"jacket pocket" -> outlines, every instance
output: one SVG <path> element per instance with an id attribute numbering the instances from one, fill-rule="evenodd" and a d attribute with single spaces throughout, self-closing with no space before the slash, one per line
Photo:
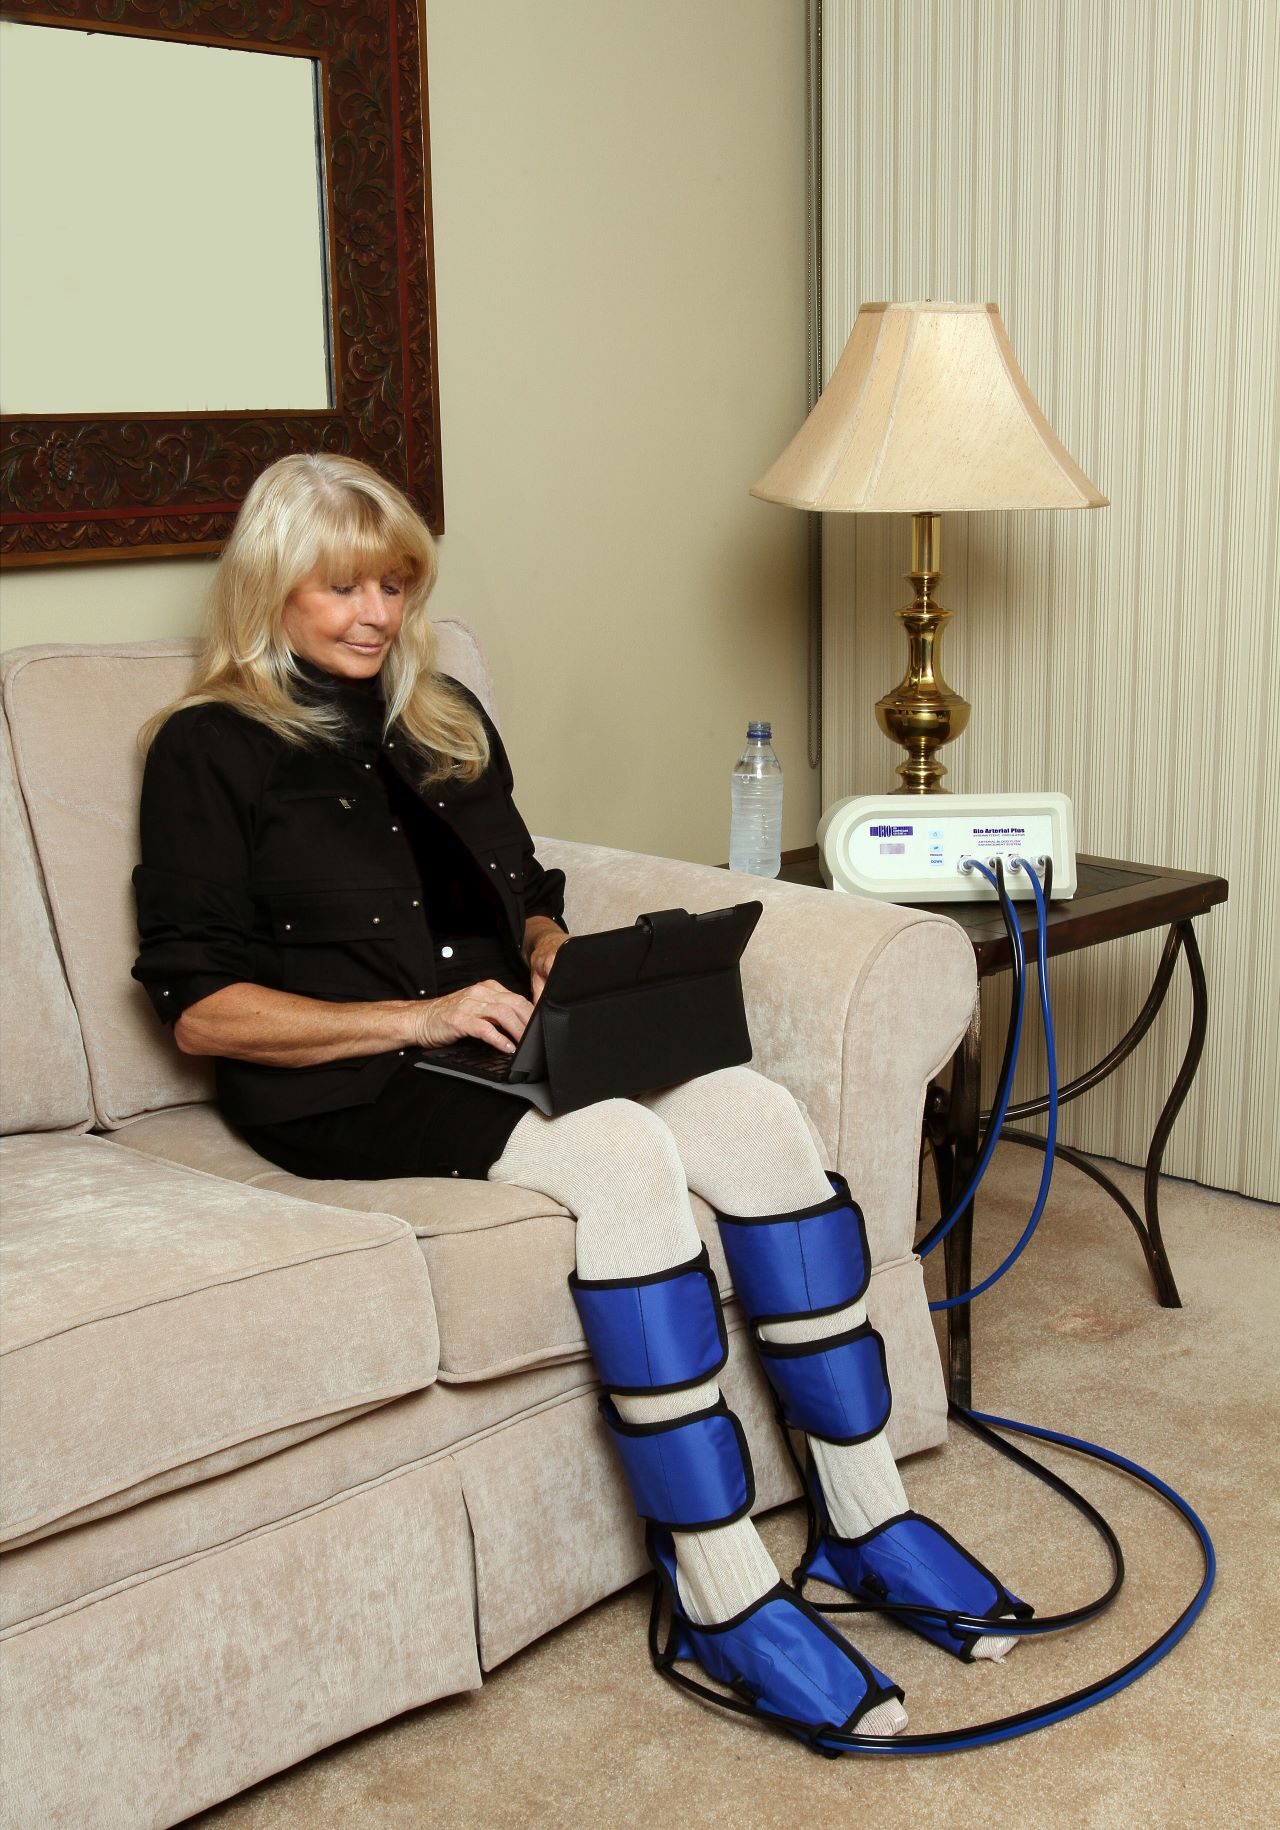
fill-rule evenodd
<path id="1" fill-rule="evenodd" d="M 284 947 L 392 941 L 398 936 L 402 915 L 395 904 L 404 897 L 392 889 L 345 889 L 330 891 L 275 891 L 268 896 L 267 907 L 272 936 L 277 945 Z"/>
<path id="2" fill-rule="evenodd" d="M 406 899 L 391 888 L 355 889 L 345 887 L 327 891 L 275 889 L 266 896 L 267 922 L 275 949 L 276 981 L 280 989 L 300 995 L 338 1002 L 366 1001 L 407 995 L 405 982 L 410 970 L 404 960 L 407 912 L 396 907 Z"/>

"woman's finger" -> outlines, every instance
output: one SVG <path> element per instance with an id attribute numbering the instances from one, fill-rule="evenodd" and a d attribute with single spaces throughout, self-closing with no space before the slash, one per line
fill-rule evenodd
<path id="1" fill-rule="evenodd" d="M 507 1054 L 515 1053 L 516 1043 L 491 1023 L 482 1019 L 476 1019 L 473 1026 L 466 1033 Z"/>

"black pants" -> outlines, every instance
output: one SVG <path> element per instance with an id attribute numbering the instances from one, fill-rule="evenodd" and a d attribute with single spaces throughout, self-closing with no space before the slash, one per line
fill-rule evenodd
<path id="1" fill-rule="evenodd" d="M 251 1148 L 287 1172 L 309 1179 L 375 1180 L 396 1177 L 461 1177 L 482 1180 L 503 1151 L 513 1128 L 531 1107 L 525 1100 L 482 1084 L 421 1071 L 412 1066 L 417 1051 L 411 1049 L 374 1102 L 272 1124 L 238 1127 Z M 484 978 L 494 978 L 527 998 L 531 993 L 527 972 L 487 936 L 452 941 L 453 952 L 439 967 L 441 994 Z"/>

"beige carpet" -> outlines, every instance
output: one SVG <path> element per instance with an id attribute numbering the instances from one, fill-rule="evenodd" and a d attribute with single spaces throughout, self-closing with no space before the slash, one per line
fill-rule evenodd
<path id="1" fill-rule="evenodd" d="M 1205 1614 L 1169 1659 L 1119 1697 L 1028 1739 L 945 1758 L 825 1761 L 783 1737 L 700 1706 L 651 1675 L 643 1642 L 648 1593 L 639 1586 L 596 1608 L 491 1674 L 481 1692 L 420 1710 L 326 1752 L 191 1822 L 206 1830 L 294 1830 L 321 1825 L 384 1826 L 728 1827 L 869 1825 L 1246 1826 L 1280 1822 L 1277 1708 L 1276 1335 L 1280 1319 L 1276 1208 L 1166 1180 L 1161 1213 L 1185 1309 L 1156 1307 L 1138 1245 L 1120 1214 L 1085 1176 L 1062 1166 L 1041 1232 L 1017 1269 L 975 1308 L 975 1404 L 1105 1442 L 1152 1469 L 1192 1500 L 1218 1545 L 1220 1577 Z M 905 1687 L 914 1730 L 1003 1715 L 1069 1691 L 1127 1661 L 1179 1613 L 1198 1585 L 1198 1548 L 1180 1520 L 1156 1498 L 1113 1472 L 1056 1455 L 1119 1529 L 1130 1569 L 1122 1598 L 1102 1621 L 1073 1634 L 1021 1645 L 1003 1666 L 964 1666 L 890 1624 L 858 1622 L 858 1644 Z M 906 1464 L 911 1501 L 946 1524 L 1045 1613 L 1078 1604 L 1106 1584 L 1105 1557 L 1087 1529 L 1062 1502 L 954 1429 L 950 1446 Z M 987 1269 L 1015 1238 L 1034 1194 L 1039 1157 L 1002 1146 L 979 1218 L 978 1264 Z M 765 1520 L 767 1542 L 788 1571 L 803 1542 L 798 1507 Z M 1137 1203 L 1141 1176 L 1115 1171 Z"/>

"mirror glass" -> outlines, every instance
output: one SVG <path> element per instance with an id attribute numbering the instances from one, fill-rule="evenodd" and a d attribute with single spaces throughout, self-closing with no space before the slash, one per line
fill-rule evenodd
<path id="1" fill-rule="evenodd" d="M 304 55 L 251 52 L 0 20 L 0 207 L 5 223 L 6 257 L 0 272 L 0 412 L 23 415 L 322 409 L 332 406 L 318 64 Z"/>

